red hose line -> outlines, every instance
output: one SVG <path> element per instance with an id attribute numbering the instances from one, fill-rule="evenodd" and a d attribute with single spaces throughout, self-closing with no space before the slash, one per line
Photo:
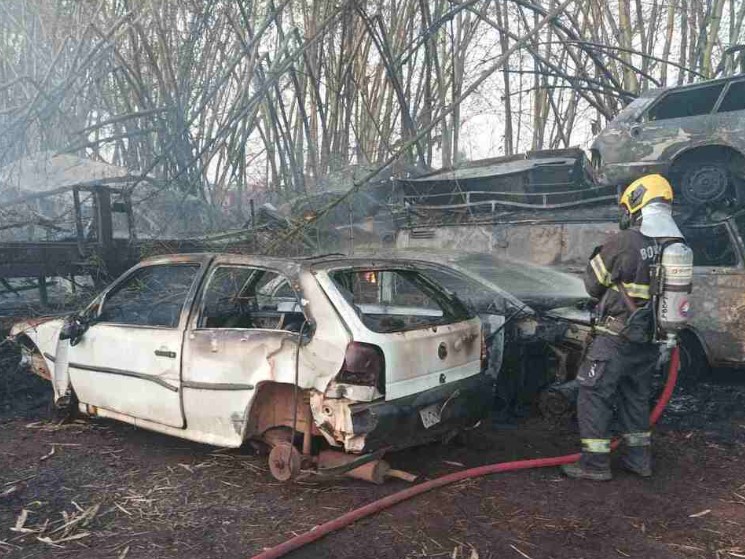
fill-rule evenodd
<path id="1" fill-rule="evenodd" d="M 351 511 L 267 550 L 253 557 L 252 559 L 276 559 L 313 542 L 332 532 L 347 526 L 361 519 L 379 512 L 405 500 L 440 487 L 468 479 L 503 472 L 545 467 L 554 467 L 579 461 L 580 454 L 576 453 L 557 457 L 523 460 L 480 466 L 447 475 L 421 483 L 390 495 Z M 650 423 L 655 424 L 663 412 L 673 392 L 677 379 L 679 364 L 679 350 L 676 346 L 672 353 L 667 380 L 662 394 L 650 416 Z M 617 439 L 613 444 L 613 449 L 619 445 Z"/>
<path id="2" fill-rule="evenodd" d="M 668 375 L 664 389 L 657 403 L 650 416 L 650 424 L 653 425 L 657 423 L 668 403 L 673 393 L 678 377 L 680 361 L 680 348 L 676 346 L 672 351 L 670 363 L 668 371 Z"/>

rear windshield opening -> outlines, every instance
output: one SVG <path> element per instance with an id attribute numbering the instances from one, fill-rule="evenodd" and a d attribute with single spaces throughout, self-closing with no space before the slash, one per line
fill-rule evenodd
<path id="1" fill-rule="evenodd" d="M 347 302 L 356 312 L 366 327 L 375 332 L 381 333 L 400 332 L 454 323 L 469 319 L 473 316 L 460 301 L 418 272 L 410 270 L 384 269 L 356 269 L 335 271 L 330 274 L 333 281 Z"/>

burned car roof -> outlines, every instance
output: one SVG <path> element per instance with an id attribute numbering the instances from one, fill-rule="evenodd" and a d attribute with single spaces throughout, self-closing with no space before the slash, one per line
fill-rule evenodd
<path id="1" fill-rule="evenodd" d="M 625 185 L 646 174 L 659 173 L 669 178 L 675 192 L 683 201 L 695 206 L 708 204 L 723 207 L 741 204 L 744 189 L 736 177 L 740 176 L 745 165 L 745 139 L 743 131 L 745 76 L 739 75 L 674 87 L 662 88 L 646 92 L 623 109 L 594 139 L 591 149 L 591 160 L 596 182 L 603 185 Z"/>
<path id="2" fill-rule="evenodd" d="M 281 257 L 256 254 L 246 254 L 214 252 L 203 252 L 201 253 L 186 253 L 159 255 L 150 257 L 142 260 L 139 265 L 168 264 L 194 262 L 208 262 L 216 258 L 227 263 L 241 264 L 241 263 L 273 268 L 288 273 L 296 273 L 303 269 L 313 270 L 328 269 L 343 266 L 377 266 L 394 265 L 399 266 L 407 264 L 402 259 L 381 254 L 360 256 L 349 256 L 337 253 L 315 255 L 304 257 Z"/>

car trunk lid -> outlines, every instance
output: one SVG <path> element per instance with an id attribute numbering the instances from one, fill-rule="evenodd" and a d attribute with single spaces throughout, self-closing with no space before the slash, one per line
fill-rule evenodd
<path id="1" fill-rule="evenodd" d="M 481 328 L 479 319 L 472 319 L 467 321 L 388 335 L 378 342 L 386 358 L 386 399 L 391 400 L 411 395 L 445 384 L 466 378 L 480 372 L 481 368 Z"/>
<path id="2" fill-rule="evenodd" d="M 325 273 L 319 273 L 317 277 L 350 330 L 355 341 L 376 345 L 382 350 L 385 361 L 385 399 L 392 400 L 414 394 L 477 374 L 481 371 L 482 335 L 481 322 L 454 296 L 413 267 L 396 263 L 388 266 L 380 265 L 335 269 Z"/>

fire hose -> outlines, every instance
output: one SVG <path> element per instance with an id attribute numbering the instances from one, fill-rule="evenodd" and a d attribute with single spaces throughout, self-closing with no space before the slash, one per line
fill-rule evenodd
<path id="1" fill-rule="evenodd" d="M 556 457 L 522 460 L 479 466 L 433 479 L 392 494 L 344 514 L 336 518 L 288 540 L 253 557 L 252 559 L 273 559 L 285 556 L 288 553 L 316 541 L 330 533 L 350 525 L 358 520 L 370 516 L 401 502 L 426 492 L 467 479 L 504 472 L 547 467 L 555 467 L 579 461 L 580 453 L 575 453 Z M 650 416 L 650 424 L 654 425 L 659 419 L 671 397 L 677 380 L 679 365 L 679 348 L 675 347 L 672 352 L 665 387 Z M 611 445 L 613 449 L 618 447 L 619 442 L 616 438 Z"/>

